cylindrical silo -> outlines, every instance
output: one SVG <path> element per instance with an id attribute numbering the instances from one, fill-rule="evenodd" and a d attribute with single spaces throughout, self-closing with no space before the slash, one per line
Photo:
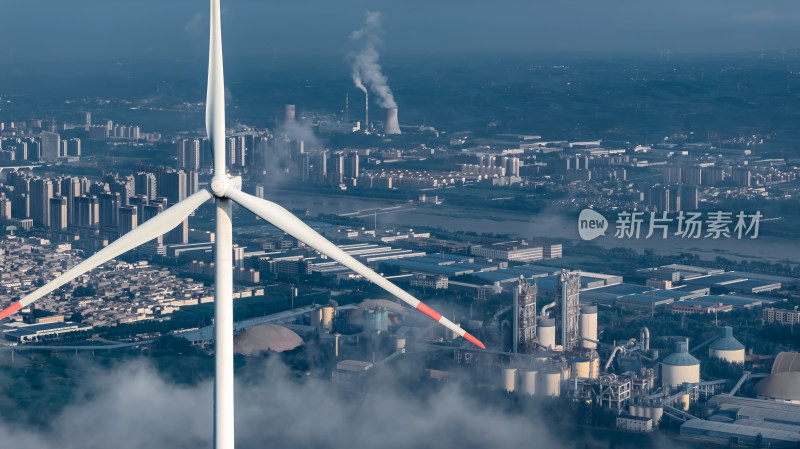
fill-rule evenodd
<path id="1" fill-rule="evenodd" d="M 525 394 L 531 396 L 535 395 L 536 391 L 536 383 L 537 371 L 533 370 L 528 370 L 523 373 L 522 383 L 522 387 Z"/>
<path id="2" fill-rule="evenodd" d="M 552 319 L 540 317 L 538 321 L 537 330 L 537 336 L 540 344 L 546 348 L 551 349 L 556 346 L 556 334 L 555 321 Z"/>
<path id="3" fill-rule="evenodd" d="M 583 378 L 590 378 L 591 370 L 591 365 L 589 360 L 585 358 L 577 358 L 570 361 L 572 372 L 572 377 Z"/>
<path id="4" fill-rule="evenodd" d="M 363 311 L 363 331 L 368 332 L 380 331 L 381 324 L 380 320 L 380 316 L 378 311 L 372 309 L 368 309 Z"/>
<path id="5" fill-rule="evenodd" d="M 676 401 L 679 409 L 681 409 L 685 411 L 688 411 L 690 406 L 690 395 L 687 393 L 683 395 Z"/>
<path id="6" fill-rule="evenodd" d="M 503 371 L 503 387 L 506 392 L 514 392 L 515 390 L 516 372 L 517 370 L 513 368 L 505 368 Z"/>
<path id="7" fill-rule="evenodd" d="M 730 326 L 726 326 L 721 329 L 721 337 L 715 341 L 710 345 L 709 352 L 709 356 L 725 360 L 731 363 L 743 364 L 745 356 L 745 347 L 737 340 L 733 336 L 733 330 Z"/>
<path id="8" fill-rule="evenodd" d="M 399 134 L 401 133 L 399 125 L 398 116 L 398 112 L 397 108 L 387 108 L 387 116 L 384 129 L 385 134 Z"/>
<path id="9" fill-rule="evenodd" d="M 539 379 L 537 379 L 537 394 L 545 396 L 560 396 L 561 373 L 559 369 L 554 371 L 539 371 Z"/>
<path id="10" fill-rule="evenodd" d="M 379 331 L 384 332 L 388 331 L 388 322 L 389 324 L 388 311 L 385 309 L 383 309 L 378 312 L 379 326 Z"/>
<path id="11" fill-rule="evenodd" d="M 580 327 L 580 336 L 585 339 L 582 340 L 582 344 L 584 348 L 596 348 L 597 344 L 591 341 L 585 340 L 588 339 L 597 340 L 597 308 L 595 305 L 581 304 Z"/>
<path id="12" fill-rule="evenodd" d="M 333 326 L 333 322 L 335 314 L 335 307 L 327 306 L 322 308 L 321 313 L 322 311 L 321 318 L 321 326 L 326 329 L 330 330 Z"/>
<path id="13" fill-rule="evenodd" d="M 667 388 L 674 388 L 678 387 L 684 383 L 698 383 L 700 380 L 700 364 L 698 360 L 688 353 L 688 342 L 684 340 L 675 343 L 674 352 L 662 360 L 662 384 Z"/>
<path id="14" fill-rule="evenodd" d="M 656 425 L 661 421 L 663 414 L 663 408 L 661 407 L 650 407 L 650 416 L 653 420 L 653 424 Z"/>

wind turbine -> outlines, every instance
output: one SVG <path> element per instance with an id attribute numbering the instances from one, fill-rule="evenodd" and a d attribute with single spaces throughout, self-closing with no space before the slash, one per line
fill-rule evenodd
<path id="1" fill-rule="evenodd" d="M 302 242 L 359 274 L 480 348 L 486 348 L 480 341 L 446 318 L 349 255 L 315 231 L 280 205 L 245 193 L 241 189 L 241 177 L 233 177 L 227 172 L 225 156 L 225 112 L 220 10 L 220 0 L 210 0 L 210 34 L 208 79 L 206 109 L 206 128 L 213 154 L 213 176 L 208 190 L 201 190 L 174 205 L 126 234 L 66 272 L 0 312 L 0 321 L 92 269 L 175 228 L 203 203 L 213 198 L 216 204 L 215 281 L 214 333 L 215 341 L 214 428 L 214 447 L 218 449 L 232 449 L 234 445 L 234 412 L 233 327 L 232 231 L 231 204 L 236 203 Z"/>

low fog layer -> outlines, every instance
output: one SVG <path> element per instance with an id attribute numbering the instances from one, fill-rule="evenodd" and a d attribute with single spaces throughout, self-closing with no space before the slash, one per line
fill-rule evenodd
<path id="1" fill-rule="evenodd" d="M 366 394 L 353 397 L 344 396 L 328 382 L 310 377 L 296 379 L 281 362 L 273 359 L 256 368 L 248 367 L 247 381 L 240 379 L 236 387 L 236 416 L 237 448 L 376 448 L 420 448 L 424 447 L 459 448 L 510 447 L 517 445 L 528 447 L 554 447 L 545 428 L 531 416 L 507 416 L 494 409 L 486 409 L 451 384 L 421 400 L 408 395 L 395 377 L 384 372 Z M 84 399 L 63 409 L 46 429 L 27 430 L 19 423 L 0 423 L 3 446 L 32 449 L 60 447 L 65 449 L 152 448 L 187 448 L 212 447 L 212 383 L 207 381 L 192 387 L 167 383 L 145 361 L 134 361 L 113 370 L 96 372 L 82 388 Z"/>

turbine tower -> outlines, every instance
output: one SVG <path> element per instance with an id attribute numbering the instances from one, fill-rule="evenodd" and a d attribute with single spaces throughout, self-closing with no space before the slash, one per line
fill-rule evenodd
<path id="1" fill-rule="evenodd" d="M 378 274 L 333 244 L 280 205 L 245 193 L 241 190 L 242 178 L 229 175 L 225 157 L 225 114 L 223 64 L 221 38 L 220 0 L 211 0 L 208 82 L 206 106 L 206 130 L 212 146 L 213 174 L 209 189 L 199 191 L 162 212 L 48 283 L 1 311 L 0 321 L 96 267 L 175 228 L 200 206 L 214 197 L 216 206 L 215 278 L 215 320 L 214 447 L 218 449 L 232 449 L 234 444 L 233 308 L 232 304 L 233 286 L 231 202 L 236 203 L 302 242 L 359 274 L 480 348 L 485 348 L 481 342 L 454 323 Z"/>

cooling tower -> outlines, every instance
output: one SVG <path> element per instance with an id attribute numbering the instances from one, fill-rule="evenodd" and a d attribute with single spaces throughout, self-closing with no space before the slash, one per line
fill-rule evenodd
<path id="1" fill-rule="evenodd" d="M 384 131 L 386 135 L 393 134 L 399 134 L 401 133 L 398 120 L 398 112 L 397 108 L 388 108 L 387 111 L 387 118 L 386 118 Z"/>
<path id="2" fill-rule="evenodd" d="M 287 124 L 291 124 L 295 123 L 295 105 L 293 104 L 286 104 L 285 107 L 285 116 L 284 123 Z"/>

